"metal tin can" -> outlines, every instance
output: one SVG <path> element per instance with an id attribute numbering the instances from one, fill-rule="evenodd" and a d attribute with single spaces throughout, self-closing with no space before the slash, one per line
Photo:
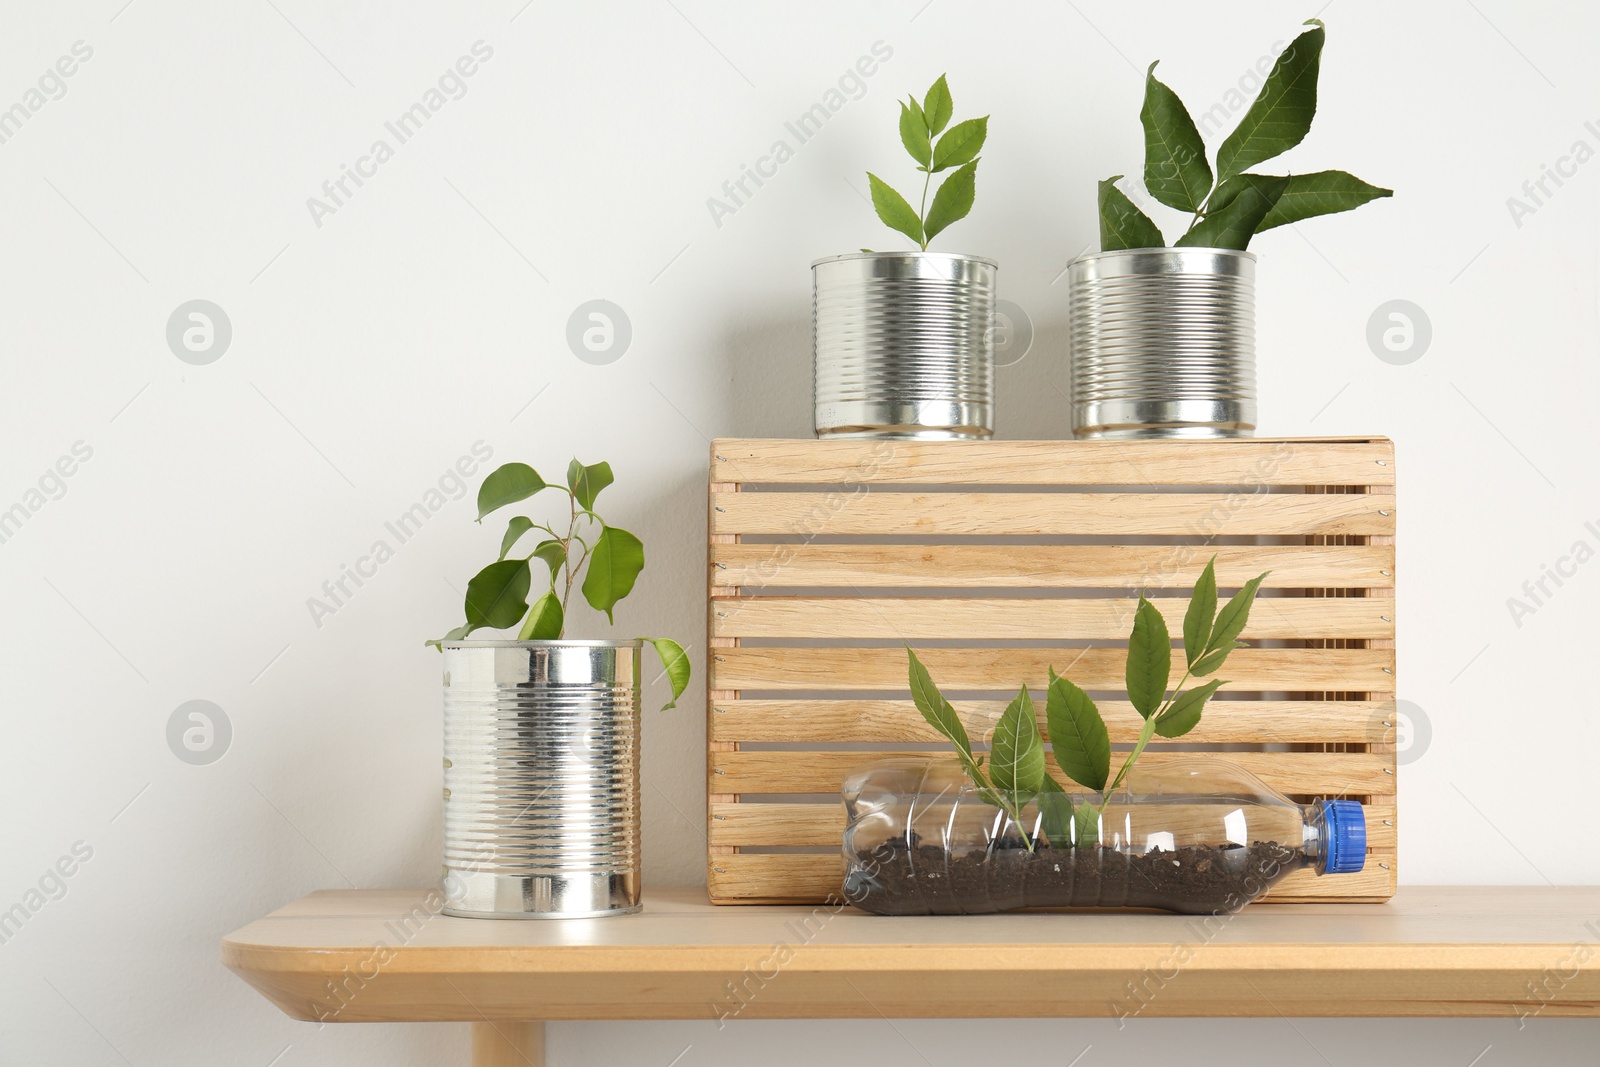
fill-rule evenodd
<path id="1" fill-rule="evenodd" d="M 859 253 L 819 259 L 813 263 L 813 322 L 816 432 L 819 437 L 986 438 L 993 434 L 995 262 L 981 257 L 912 251 Z"/>
<path id="2" fill-rule="evenodd" d="M 1085 438 L 1252 437 L 1256 425 L 1254 255 L 1248 252 L 1207 248 L 1160 248 L 1104 252 L 1078 257 L 1069 268 L 1072 419 L 1074 435 Z"/>
<path id="3" fill-rule="evenodd" d="M 444 643 L 444 885 L 447 914 L 470 917 L 519 918 L 588 917 L 632 912 L 640 909 L 640 641 L 467 641 Z"/>

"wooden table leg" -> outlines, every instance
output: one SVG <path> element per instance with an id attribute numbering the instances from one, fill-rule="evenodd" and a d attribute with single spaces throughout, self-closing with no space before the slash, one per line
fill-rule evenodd
<path id="1" fill-rule="evenodd" d="M 499 1021 L 472 1023 L 472 1067 L 545 1067 L 544 1023 L 540 1022 L 522 1022 Z"/>

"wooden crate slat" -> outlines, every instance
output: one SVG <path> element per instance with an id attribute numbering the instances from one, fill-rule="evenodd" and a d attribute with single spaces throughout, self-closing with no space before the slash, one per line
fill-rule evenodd
<path id="1" fill-rule="evenodd" d="M 710 761 L 710 783 L 715 792 L 729 794 L 834 794 L 847 775 L 877 760 L 913 757 L 920 753 L 900 751 L 862 752 L 809 752 L 801 760 L 790 750 L 713 752 Z M 1325 753 L 1293 752 L 1229 752 L 1219 757 L 1252 773 L 1268 785 L 1285 793 L 1320 795 L 1362 795 L 1392 790 L 1391 760 L 1386 755 L 1361 752 Z M 1171 752 L 1152 746 L 1141 756 L 1139 768 L 1152 768 L 1195 757 L 1197 753 Z M 929 749 L 927 755 L 939 757 L 947 755 L 947 749 Z"/>
<path id="2" fill-rule="evenodd" d="M 1203 535 L 1223 529 L 1230 535 L 1380 535 L 1393 533 L 1395 520 L 1394 498 L 1369 494 L 1349 495 L 1137 493 L 930 493 L 861 491 L 831 500 L 827 494 L 775 492 L 712 493 L 709 523 L 712 534 L 887 535 L 891 534 L 1124 536 L 1133 525 L 1143 534 L 1172 536 Z"/>
<path id="3" fill-rule="evenodd" d="M 710 831 L 712 844 L 763 847 L 784 846 L 839 847 L 846 822 L 842 801 L 830 803 L 772 803 L 756 804 L 720 803 L 712 806 Z M 1369 853 L 1387 855 L 1395 850 L 1396 836 L 1393 824 L 1395 811 L 1393 805 L 1371 805 L 1367 807 Z"/>
<path id="4" fill-rule="evenodd" d="M 1394 484 L 1389 442 L 1358 438 L 1349 440 L 1305 439 L 1196 441 L 1174 448 L 1172 442 L 1126 441 L 1059 442 L 1043 441 L 1001 441 L 960 443 L 955 451 L 946 443 L 870 440 L 810 441 L 774 440 L 720 440 L 713 449 L 712 480 L 757 484 L 877 483 L 1138 485 L 1143 484 L 1217 484 L 1231 479 L 1266 485 L 1339 484 L 1377 486 Z"/>
<path id="5" fill-rule="evenodd" d="M 1135 602 L 1129 598 L 889 598 L 768 596 L 720 600 L 711 607 L 712 634 L 721 637 L 817 639 L 939 639 L 956 633 L 973 640 L 1111 640 L 1127 638 Z M 1259 597 L 1252 611 L 1246 639 L 1370 639 L 1393 637 L 1392 604 L 1368 598 L 1323 598 Z M 1170 632 L 1181 635 L 1187 600 L 1157 598 L 1152 603 L 1163 613 Z"/>
<path id="6" fill-rule="evenodd" d="M 907 658 L 902 648 L 782 648 L 738 646 L 714 652 L 710 672 L 714 688 L 734 690 L 907 690 Z M 942 689 L 1014 690 L 1021 681 L 1045 678 L 1052 668 L 1087 690 L 1122 689 L 1125 676 L 1126 651 L 1119 648 L 1075 648 L 977 649 L 917 648 L 917 653 Z M 1392 687 L 1393 650 L 1357 649 L 1245 648 L 1230 654 L 1226 667 L 1230 691 L 1279 691 L 1294 690 L 1369 691 Z M 1174 652 L 1174 679 L 1185 671 L 1181 652 Z"/>
<path id="7" fill-rule="evenodd" d="M 807 854 L 735 854 L 716 857 L 708 872 L 708 889 L 713 900 L 757 904 L 787 904 L 820 902 L 841 897 L 843 861 L 839 855 Z M 1367 867 L 1360 873 L 1319 877 L 1309 868 L 1291 873 L 1264 898 L 1266 902 L 1285 903 L 1383 900 L 1394 894 L 1386 871 L 1369 860 Z"/>
<path id="8" fill-rule="evenodd" d="M 1394 700 L 1395 470 L 1391 443 L 1381 438 L 1190 442 L 1055 442 L 717 441 L 712 446 L 708 552 L 708 880 L 714 902 L 817 902 L 838 890 L 839 784 L 848 773 L 875 758 L 947 752 L 907 699 L 903 641 L 912 643 L 946 692 L 990 698 L 953 701 L 975 741 L 988 739 L 1007 695 L 1023 680 L 1037 686 L 1051 666 L 1096 694 L 1115 743 L 1129 745 L 1142 722 L 1121 695 L 1130 594 L 1151 589 L 1175 636 L 1185 602 L 1176 599 L 1214 553 L 1224 596 L 1263 570 L 1271 571 L 1244 638 L 1224 672 L 1230 680 L 1195 731 L 1177 743 L 1157 739 L 1144 758 L 1148 765 L 1214 753 L 1296 797 L 1343 795 L 1363 800 L 1369 819 L 1369 866 L 1359 875 L 1319 879 L 1300 871 L 1268 898 L 1280 901 L 1384 900 L 1396 883 Z M 828 848 L 827 856 L 782 850 Z"/>
<path id="9" fill-rule="evenodd" d="M 865 743 L 943 742 L 943 738 L 927 723 L 909 700 L 724 699 L 713 702 L 710 724 L 711 738 L 720 742 L 762 741 L 771 742 Z M 1208 702 L 1201 723 L 1184 739 L 1194 743 L 1265 743 L 1394 744 L 1394 702 L 1370 701 L 1267 701 L 1218 699 Z M 1003 700 L 979 701 L 953 700 L 953 705 L 973 740 L 987 741 L 1007 702 Z M 1144 721 L 1126 700 L 1098 700 L 1113 743 L 1133 743 Z M 1040 720 L 1044 724 L 1044 692 L 1034 692 Z"/>
<path id="10" fill-rule="evenodd" d="M 1048 589 L 1103 588 L 1110 579 L 1128 582 L 1127 587 L 1191 587 L 1214 552 L 1219 587 L 1233 590 L 1264 570 L 1270 572 L 1262 589 L 1380 588 L 1393 586 L 1394 554 L 1393 546 L 1200 545 L 917 545 L 914 552 L 901 545 L 851 544 L 756 544 L 714 544 L 711 551 L 713 596 L 735 587 L 952 588 L 1023 588 Z"/>

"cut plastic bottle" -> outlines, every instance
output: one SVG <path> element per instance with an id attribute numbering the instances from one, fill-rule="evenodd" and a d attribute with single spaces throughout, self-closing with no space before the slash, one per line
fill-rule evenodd
<path id="1" fill-rule="evenodd" d="M 1279 881 L 1304 868 L 1326 876 L 1363 870 L 1367 833 L 1360 803 L 1338 799 L 1298 805 L 1235 764 L 1212 758 L 1193 758 L 1135 770 L 1102 810 L 1094 794 L 1046 795 L 1044 813 L 1037 798 L 1019 798 L 1020 823 L 979 793 L 956 760 L 903 759 L 880 762 L 853 774 L 842 786 L 848 820 L 843 839 L 846 900 L 866 911 L 884 915 L 993 913 L 1023 908 L 1100 907 L 1153 908 L 1192 914 L 1230 913 L 1265 895 Z"/>

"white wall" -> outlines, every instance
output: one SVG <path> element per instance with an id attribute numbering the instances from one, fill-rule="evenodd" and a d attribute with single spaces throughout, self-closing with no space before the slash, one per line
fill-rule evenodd
<path id="1" fill-rule="evenodd" d="M 1064 437 L 1063 265 L 1095 240 L 1094 181 L 1139 168 L 1141 72 L 1150 59 L 1198 112 L 1325 4 L 1267 4 L 666 3 L 320 4 L 304 1 L 97 0 L 94 4 L 8 5 L 0 46 L 0 109 L 11 105 L 80 40 L 94 53 L 0 150 L 0 304 L 6 371 L 0 399 L 0 505 L 43 503 L 0 548 L 7 741 L 0 910 L 20 901 L 78 841 L 93 855 L 0 951 L 0 1062 L 84 1064 L 427 1065 L 463 1055 L 464 1027 L 310 1027 L 289 1022 L 216 963 L 219 936 L 316 887 L 424 884 L 439 851 L 438 661 L 420 642 L 457 621 L 458 590 L 496 537 L 454 499 L 333 615 L 314 623 L 306 599 L 354 562 L 476 442 L 545 467 L 608 458 L 619 472 L 609 514 L 645 536 L 651 565 L 618 619 L 622 631 L 701 635 L 705 443 L 715 435 L 803 435 L 809 428 L 808 262 L 860 246 L 895 247 L 860 196 L 868 166 L 907 183 L 893 100 L 948 70 L 959 115 L 994 114 L 975 213 L 940 243 L 1000 260 L 1004 295 L 1029 311 L 1039 334 L 1032 354 L 1001 377 L 1003 436 Z M 1397 440 L 1402 486 L 1400 689 L 1431 721 L 1431 744 L 1403 769 L 1403 883 L 1580 883 L 1600 880 L 1592 821 L 1597 563 L 1586 563 L 1532 614 L 1514 621 L 1506 601 L 1580 539 L 1596 547 L 1596 161 L 1517 221 L 1506 201 L 1581 140 L 1600 149 L 1600 11 L 1579 3 L 1342 3 L 1329 6 L 1322 112 L 1295 168 L 1342 167 L 1398 191 L 1393 200 L 1260 239 L 1263 433 L 1387 433 Z M 887 1063 L 967 1063 L 1002 1039 L 1011 1059 L 1092 1065 L 1159 1055 L 1220 1064 L 1239 1040 L 1274 1058 L 1365 1063 L 1380 1039 L 1408 1064 L 1580 1062 L 1598 1024 L 1271 1022 L 1109 1022 L 764 1024 L 557 1025 L 556 1063 L 668 1063 L 811 1063 L 851 1055 Z M 647 722 L 647 874 L 658 886 L 701 878 L 702 731 L 699 681 L 680 711 Z M 777 177 L 718 227 L 705 203 L 880 40 L 894 55 Z M 480 39 L 494 51 L 453 99 L 320 226 L 306 202 L 374 141 Z M 622 305 L 635 331 L 625 358 L 606 367 L 580 363 L 563 340 L 569 314 L 594 297 Z M 168 717 L 196 698 L 224 708 L 234 734 L 225 759 L 193 767 L 167 748 Z M 1434 340 L 1420 360 L 1394 367 L 1368 350 L 1367 318 L 1392 298 L 1425 308 Z M 201 297 L 226 310 L 233 341 L 211 365 L 180 362 L 164 336 L 173 309 Z M 44 502 L 27 493 L 78 442 L 93 455 Z"/>

